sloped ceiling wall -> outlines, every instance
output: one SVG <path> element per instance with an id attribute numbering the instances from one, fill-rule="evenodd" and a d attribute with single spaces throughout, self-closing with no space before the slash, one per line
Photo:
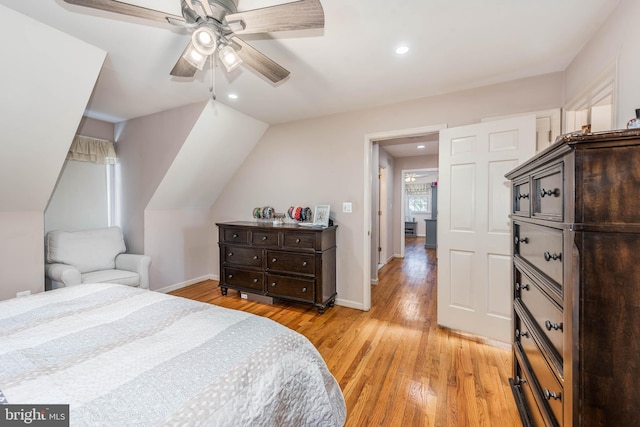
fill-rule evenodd
<path id="1" fill-rule="evenodd" d="M 105 58 L 105 52 L 42 24 L 3 6 L 0 6 L 0 100 L 0 232 L 0 300 L 15 297 L 16 292 L 29 290 L 34 293 L 44 290 L 44 222 L 43 213 L 56 182 L 68 150 Z"/>
<path id="2" fill-rule="evenodd" d="M 0 211 L 44 211 L 55 184 L 74 134 L 79 124 L 106 55 L 104 51 L 0 5 L 0 55 L 2 62 L 0 69 L 0 91 L 2 99 L 0 103 L 0 157 L 2 164 L 0 176 Z"/>
<path id="3" fill-rule="evenodd" d="M 206 106 L 168 171 L 147 206 L 151 210 L 183 209 L 188 208 L 208 209 L 214 202 L 237 170 L 267 129 L 268 125 L 212 100 Z"/>

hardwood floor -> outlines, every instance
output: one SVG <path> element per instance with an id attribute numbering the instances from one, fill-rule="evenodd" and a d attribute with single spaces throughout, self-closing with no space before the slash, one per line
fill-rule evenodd
<path id="1" fill-rule="evenodd" d="M 434 250 L 424 248 L 424 238 L 407 238 L 405 258 L 393 260 L 379 270 L 379 284 L 372 287 L 372 309 L 368 312 L 336 306 L 319 315 L 315 309 L 308 306 L 278 302 L 274 306 L 241 299 L 235 291 L 229 290 L 229 296 L 222 297 L 216 281 L 206 281 L 172 292 L 172 294 L 249 312 L 270 318 L 303 334 L 316 346 L 343 390 L 347 406 L 347 426 L 521 426 L 507 378 L 511 375 L 511 353 L 506 346 L 500 348 L 467 338 L 438 326 L 436 314 L 436 289 L 437 269 Z"/>

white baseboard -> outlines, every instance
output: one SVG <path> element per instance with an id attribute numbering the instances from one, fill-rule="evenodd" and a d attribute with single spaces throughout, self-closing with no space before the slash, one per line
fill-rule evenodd
<path id="1" fill-rule="evenodd" d="M 219 280 L 219 276 L 215 275 L 207 275 L 191 279 L 184 282 L 179 283 L 171 285 L 159 289 L 153 290 L 161 293 L 166 293 L 174 291 L 194 284 L 207 280 Z"/>
<path id="2" fill-rule="evenodd" d="M 371 285 L 378 285 L 379 282 L 378 278 L 373 279 L 371 281 Z"/>
<path id="3" fill-rule="evenodd" d="M 347 300 L 337 298 L 335 301 L 335 304 L 344 307 L 358 309 L 364 311 L 364 307 L 363 304 L 358 302 Z"/>

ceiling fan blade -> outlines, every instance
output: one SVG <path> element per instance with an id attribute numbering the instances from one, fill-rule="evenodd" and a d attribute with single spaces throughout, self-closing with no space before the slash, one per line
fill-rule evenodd
<path id="1" fill-rule="evenodd" d="M 232 37 L 231 42 L 235 44 L 236 50 L 238 54 L 243 61 L 243 63 L 247 65 L 263 75 L 273 82 L 276 83 L 282 80 L 288 76 L 290 72 L 260 52 L 237 37 Z"/>
<path id="2" fill-rule="evenodd" d="M 191 49 L 192 43 L 193 42 L 189 42 L 185 49 L 171 71 L 170 75 L 178 77 L 194 77 L 198 69 L 189 63 L 184 57 L 184 56 L 189 49 Z"/>
<path id="3" fill-rule="evenodd" d="M 145 19 L 167 23 L 171 20 L 184 22 L 184 18 L 181 16 L 170 14 L 155 10 L 133 5 L 115 0 L 63 0 L 67 3 L 80 6 L 107 11 L 115 13 L 137 17 Z"/>
<path id="4" fill-rule="evenodd" d="M 242 12 L 226 15 L 226 22 L 231 25 L 236 34 L 247 34 L 306 29 L 319 28 L 324 28 L 324 14 L 322 6 L 319 0 L 300 0 L 294 2 Z M 244 29 L 235 31 L 236 27 L 230 23 L 242 21 Z"/>

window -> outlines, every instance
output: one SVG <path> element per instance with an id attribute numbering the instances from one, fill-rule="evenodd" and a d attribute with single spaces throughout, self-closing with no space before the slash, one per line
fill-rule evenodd
<path id="1" fill-rule="evenodd" d="M 406 211 L 410 216 L 416 214 L 431 215 L 431 183 L 409 183 L 405 185 L 406 199 Z"/>

